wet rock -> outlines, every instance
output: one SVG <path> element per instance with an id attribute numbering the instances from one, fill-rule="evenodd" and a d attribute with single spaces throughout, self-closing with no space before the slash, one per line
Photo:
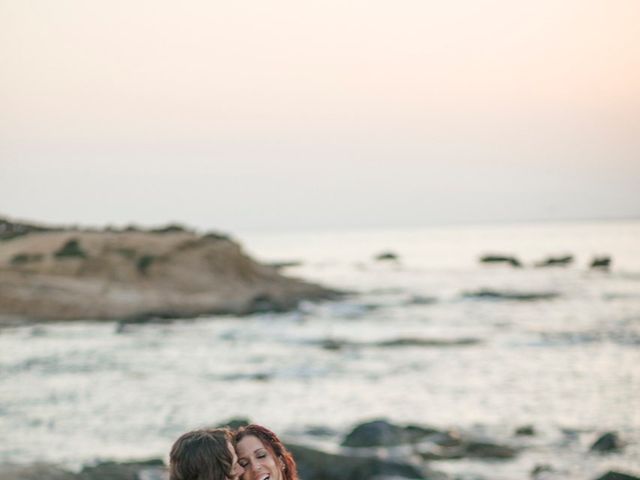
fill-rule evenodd
<path id="1" fill-rule="evenodd" d="M 427 442 L 418 446 L 416 453 L 425 460 L 451 460 L 467 458 L 479 458 L 495 460 L 513 458 L 517 455 L 518 451 L 513 447 L 492 442 L 467 439 L 456 436 L 452 436 L 451 441 L 436 443 L 431 438 L 427 438 Z"/>
<path id="2" fill-rule="evenodd" d="M 619 437 L 616 432 L 607 432 L 599 437 L 590 448 L 591 451 L 605 452 L 618 450 L 623 447 L 623 443 Z"/>
<path id="3" fill-rule="evenodd" d="M 335 351 L 341 350 L 345 347 L 353 345 L 351 343 L 340 339 L 329 338 L 321 341 L 321 347 L 326 350 Z"/>
<path id="4" fill-rule="evenodd" d="M 459 432 L 453 431 L 446 431 L 444 432 L 439 432 L 429 436 L 428 440 L 439 446 L 444 447 L 452 447 L 459 446 L 463 445 L 464 441 L 462 437 Z"/>
<path id="5" fill-rule="evenodd" d="M 38 464 L 23 466 L 0 465 L 0 480 L 168 480 L 167 470 L 162 460 L 158 459 L 147 460 L 131 462 L 105 462 L 92 466 L 86 466 L 78 473 L 73 473 L 50 464 Z"/>
<path id="6" fill-rule="evenodd" d="M 516 257 L 509 255 L 491 254 L 483 255 L 480 259 L 480 263 L 493 264 L 507 264 L 513 267 L 521 267 L 522 265 L 520 261 Z"/>
<path id="7" fill-rule="evenodd" d="M 329 453 L 302 446 L 288 444 L 287 447 L 291 452 L 296 460 L 300 477 L 306 480 L 357 480 L 383 477 L 387 478 L 426 479 L 432 478 L 418 466 L 408 463 L 371 457 L 350 456 L 342 454 Z"/>
<path id="8" fill-rule="evenodd" d="M 104 462 L 94 466 L 88 467 L 84 467 L 81 472 L 76 476 L 77 480 L 141 480 L 141 476 L 151 480 L 168 478 L 163 461 L 159 459 L 152 459 L 147 461 L 125 462 L 121 463 L 117 462 Z"/>
<path id="9" fill-rule="evenodd" d="M 595 480 L 640 480 L 640 476 L 636 475 L 629 474 L 616 471 L 609 471 Z"/>
<path id="10" fill-rule="evenodd" d="M 405 428 L 392 424 L 385 420 L 376 420 L 357 425 L 345 438 L 342 443 L 343 446 L 356 447 L 393 446 L 410 442 L 411 438 L 407 433 Z"/>
<path id="11" fill-rule="evenodd" d="M 432 304 L 437 303 L 437 299 L 435 297 L 431 297 L 419 295 L 413 295 L 407 300 L 406 305 L 428 305 Z"/>
<path id="12" fill-rule="evenodd" d="M 46 464 L 36 464 L 32 465 L 0 465 L 0 480 L 76 480 L 75 474 L 64 470 L 54 465 Z"/>
<path id="13" fill-rule="evenodd" d="M 556 292 L 528 292 L 506 291 L 502 291 L 487 289 L 483 289 L 473 292 L 467 292 L 463 294 L 463 298 L 476 299 L 501 300 L 518 301 L 531 301 L 548 300 L 556 298 L 560 295 Z"/>
<path id="14" fill-rule="evenodd" d="M 399 260 L 399 256 L 395 253 L 390 251 L 385 251 L 375 255 L 374 259 L 378 261 L 397 261 Z"/>
<path id="15" fill-rule="evenodd" d="M 336 435 L 337 433 L 336 431 L 328 427 L 322 426 L 310 426 L 304 430 L 305 434 L 317 437 L 331 437 Z"/>
<path id="16" fill-rule="evenodd" d="M 531 477 L 536 478 L 540 476 L 543 476 L 544 474 L 553 472 L 554 470 L 551 465 L 545 464 L 536 464 L 534 468 L 531 471 Z"/>
<path id="17" fill-rule="evenodd" d="M 448 339 L 418 338 L 399 338 L 395 339 L 387 340 L 375 343 L 374 345 L 380 347 L 405 347 L 409 346 L 430 347 L 464 346 L 469 345 L 474 345 L 480 343 L 480 340 L 473 338 Z"/>
<path id="18" fill-rule="evenodd" d="M 590 266 L 591 269 L 596 269 L 607 270 L 610 268 L 612 260 L 610 256 L 597 256 L 592 259 Z"/>
<path id="19" fill-rule="evenodd" d="M 535 267 L 549 267 L 566 266 L 572 263 L 574 259 L 573 255 L 565 255 L 567 256 L 555 257 L 549 257 L 540 261 L 535 263 Z"/>
<path id="20" fill-rule="evenodd" d="M 514 433 L 517 436 L 534 436 L 535 434 L 535 430 L 533 426 L 531 425 L 524 425 L 524 426 L 517 427 Z"/>
<path id="21" fill-rule="evenodd" d="M 426 437 L 429 437 L 430 440 L 436 443 L 441 444 L 440 442 L 447 443 L 451 438 L 448 432 L 443 432 L 431 427 L 411 424 L 404 427 L 405 432 L 412 441 L 417 441 Z"/>
<path id="22" fill-rule="evenodd" d="M 485 458 L 506 459 L 515 457 L 517 453 L 517 450 L 508 446 L 488 442 L 472 441 L 465 444 L 465 456 L 474 457 Z"/>
<path id="23" fill-rule="evenodd" d="M 280 270 L 285 268 L 301 266 L 303 262 L 299 260 L 292 260 L 288 261 L 285 261 L 273 262 L 266 264 L 269 266 L 276 269 L 276 270 Z"/>
<path id="24" fill-rule="evenodd" d="M 363 423 L 355 427 L 345 438 L 342 443 L 342 446 L 353 447 L 391 447 L 415 443 L 426 440 L 433 443 L 440 444 L 447 444 L 456 443 L 460 442 L 455 433 L 443 432 L 431 427 L 427 426 L 412 424 L 404 426 L 393 424 L 383 419 L 378 419 L 369 422 Z"/>

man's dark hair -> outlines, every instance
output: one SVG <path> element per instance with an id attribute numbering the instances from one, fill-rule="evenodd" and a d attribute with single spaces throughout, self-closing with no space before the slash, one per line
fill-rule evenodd
<path id="1" fill-rule="evenodd" d="M 170 480 L 224 480 L 231 477 L 233 458 L 228 446 L 232 436 L 227 429 L 199 429 L 184 434 L 177 439 L 171 449 L 169 470 L 170 474 Z"/>

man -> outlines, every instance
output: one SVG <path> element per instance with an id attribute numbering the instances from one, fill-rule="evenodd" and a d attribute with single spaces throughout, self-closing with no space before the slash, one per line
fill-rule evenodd
<path id="1" fill-rule="evenodd" d="M 225 429 L 201 429 L 185 433 L 175 441 L 170 453 L 170 480 L 239 480 L 240 476 L 244 473 L 244 469 L 238 464 L 237 456 L 231 442 L 231 433 Z"/>

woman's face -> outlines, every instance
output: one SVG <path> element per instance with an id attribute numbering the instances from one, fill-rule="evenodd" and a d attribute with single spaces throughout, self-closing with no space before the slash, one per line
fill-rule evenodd
<path id="1" fill-rule="evenodd" d="M 236 449 L 238 457 L 238 462 L 244 469 L 243 480 L 283 480 L 283 472 L 284 464 L 281 459 L 275 457 L 273 451 L 254 435 L 247 435 L 240 440 L 236 445 Z"/>

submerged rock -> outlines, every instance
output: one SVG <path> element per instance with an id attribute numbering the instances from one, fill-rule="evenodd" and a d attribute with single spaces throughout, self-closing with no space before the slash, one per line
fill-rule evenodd
<path id="1" fill-rule="evenodd" d="M 616 471 L 609 471 L 595 480 L 640 480 L 640 476 L 636 475 L 633 475 Z"/>
<path id="2" fill-rule="evenodd" d="M 366 457 L 329 453 L 298 445 L 287 444 L 287 448 L 291 451 L 296 461 L 300 477 L 305 480 L 354 480 L 379 478 L 429 479 L 428 474 L 414 464 L 368 456 Z"/>
<path id="3" fill-rule="evenodd" d="M 463 298 L 476 299 L 502 300 L 525 301 L 550 300 L 559 297 L 559 293 L 555 292 L 528 292 L 506 291 L 502 291 L 487 289 L 483 289 L 473 292 L 467 292 L 463 294 Z"/>
<path id="4" fill-rule="evenodd" d="M 490 264 L 507 264 L 513 267 L 522 267 L 521 262 L 515 257 L 510 255 L 492 254 L 489 254 L 481 256 L 480 261 L 481 263 Z"/>
<path id="5" fill-rule="evenodd" d="M 547 267 L 566 266 L 572 263 L 574 259 L 573 255 L 565 255 L 567 256 L 555 257 L 547 257 L 547 258 L 535 263 L 535 267 Z"/>
<path id="6" fill-rule="evenodd" d="M 470 441 L 463 444 L 464 446 L 464 456 L 469 457 L 485 458 L 504 459 L 512 458 L 516 456 L 517 450 L 509 446 L 489 442 L 479 441 Z"/>
<path id="7" fill-rule="evenodd" d="M 378 261 L 397 261 L 399 260 L 399 256 L 395 253 L 390 251 L 385 251 L 375 255 L 374 259 Z"/>
<path id="8" fill-rule="evenodd" d="M 518 450 L 510 446 L 491 442 L 474 440 L 462 438 L 457 443 L 448 445 L 439 445 L 435 443 L 427 443 L 419 446 L 416 451 L 421 458 L 425 460 L 454 460 L 468 458 L 473 458 L 493 460 L 502 460 L 514 458 L 518 454 Z"/>
<path id="9" fill-rule="evenodd" d="M 374 420 L 356 426 L 345 438 L 342 443 L 343 446 L 356 447 L 393 446 L 409 442 L 413 439 L 407 432 L 405 428 L 392 424 L 385 420 Z"/>
<path id="10" fill-rule="evenodd" d="M 104 462 L 94 466 L 88 467 L 84 467 L 77 477 L 77 480 L 168 480 L 168 475 L 167 470 L 162 460 L 158 459 L 133 462 Z"/>
<path id="11" fill-rule="evenodd" d="M 623 443 L 616 432 L 607 432 L 599 437 L 590 448 L 591 451 L 605 452 L 618 450 L 623 447 Z"/>
<path id="12" fill-rule="evenodd" d="M 168 472 L 162 460 L 158 459 L 130 462 L 105 462 L 92 466 L 86 466 L 78 473 L 74 473 L 49 464 L 38 464 L 23 466 L 0 465 L 0 480 L 168 480 Z"/>
<path id="13" fill-rule="evenodd" d="M 0 465 L 0 480 L 77 480 L 77 475 L 62 469 L 57 466 L 49 464 L 35 464 L 33 465 Z"/>
<path id="14" fill-rule="evenodd" d="M 394 339 L 377 342 L 372 345 L 380 347 L 405 347 L 409 346 L 426 347 L 438 347 L 459 346 L 474 345 L 480 343 L 480 339 L 472 338 L 446 339 L 422 338 L 403 337 Z"/>
<path id="15" fill-rule="evenodd" d="M 533 426 L 531 425 L 524 425 L 517 428 L 516 429 L 514 433 L 517 436 L 531 436 L 535 435 L 535 430 Z"/>
<path id="16" fill-rule="evenodd" d="M 355 342 L 343 339 L 333 338 L 322 339 L 319 343 L 323 349 L 327 350 L 338 351 L 347 348 L 353 349 L 360 348 L 391 348 L 414 347 L 437 348 L 468 346 L 480 344 L 482 340 L 475 338 L 455 338 L 451 339 L 429 338 L 400 337 L 376 342 Z"/>
<path id="17" fill-rule="evenodd" d="M 610 256 L 597 256 L 592 259 L 590 266 L 591 269 L 596 269 L 607 270 L 610 268 L 612 260 Z"/>

